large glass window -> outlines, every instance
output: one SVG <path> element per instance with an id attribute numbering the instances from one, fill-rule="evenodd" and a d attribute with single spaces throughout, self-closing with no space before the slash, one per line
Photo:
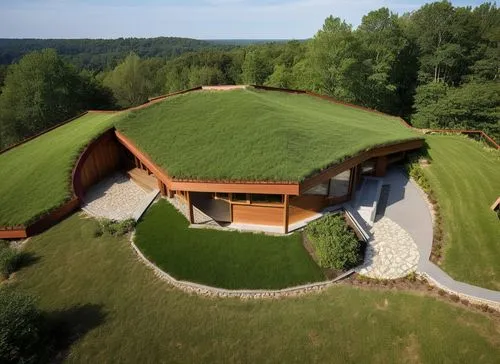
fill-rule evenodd
<path id="1" fill-rule="evenodd" d="M 304 193 L 304 194 L 309 195 L 319 195 L 326 196 L 328 195 L 329 187 L 329 181 L 326 181 L 326 182 L 319 184 L 311 188 Z"/>
<path id="2" fill-rule="evenodd" d="M 329 194 L 330 197 L 341 197 L 346 196 L 349 192 L 350 178 L 351 174 L 351 170 L 347 170 L 330 179 Z"/>
<path id="3" fill-rule="evenodd" d="M 282 195 L 274 194 L 251 194 L 251 202 L 254 203 L 282 203 Z"/>

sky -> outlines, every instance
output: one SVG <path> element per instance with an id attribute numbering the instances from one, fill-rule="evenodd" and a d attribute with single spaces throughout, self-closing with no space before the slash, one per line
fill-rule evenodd
<path id="1" fill-rule="evenodd" d="M 140 1 L 124 0 L 0 0 L 0 38 L 103 38 L 171 36 L 204 39 L 303 39 L 311 37 L 319 30 L 327 16 L 332 15 L 340 17 L 355 26 L 360 24 L 362 16 L 381 7 L 387 7 L 397 13 L 409 12 L 419 8 L 427 1 L 409 0 L 388 1 L 384 0 L 145 0 Z M 484 1 L 456 0 L 452 4 L 462 6 L 467 5 L 476 6 Z"/>

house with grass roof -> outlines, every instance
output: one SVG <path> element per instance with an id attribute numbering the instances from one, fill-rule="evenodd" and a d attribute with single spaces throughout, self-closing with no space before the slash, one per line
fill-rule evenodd
<path id="1" fill-rule="evenodd" d="M 25 236 L 35 233 L 85 202 L 86 194 L 90 188 L 114 171 L 121 170 L 137 183 L 149 187 L 177 204 L 191 224 L 211 223 L 219 226 L 286 233 L 303 226 L 324 211 L 371 192 L 375 194 L 380 186 L 370 183 L 370 176 L 383 177 L 388 165 L 404 158 L 407 152 L 420 148 L 424 142 L 422 136 L 410 128 L 398 118 L 352 105 L 343 104 L 329 98 L 304 91 L 286 90 L 257 86 L 225 86 L 221 87 L 202 87 L 155 100 L 141 107 L 115 113 L 101 113 L 83 116 L 87 121 L 75 120 L 0 155 L 0 165 L 5 167 L 5 187 L 15 189 L 23 179 L 22 171 L 14 170 L 35 149 L 50 145 L 51 157 L 41 161 L 39 183 L 47 189 L 54 185 L 58 189 L 49 193 L 34 185 L 30 197 L 40 195 L 38 202 L 29 201 L 19 214 L 14 210 L 0 212 L 0 221 L 3 237 L 8 237 L 5 230 L 25 229 Z M 64 132 L 74 142 L 64 145 Z M 50 173 L 55 158 L 59 169 Z M 22 197 L 13 198 L 12 206 L 19 202 Z M 52 143 L 60 138 L 61 145 Z M 50 220 L 40 224 L 40 219 Z"/>

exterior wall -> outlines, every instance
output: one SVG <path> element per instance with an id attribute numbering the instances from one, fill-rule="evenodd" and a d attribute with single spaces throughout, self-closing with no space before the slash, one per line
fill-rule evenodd
<path id="1" fill-rule="evenodd" d="M 81 199 L 88 188 L 101 180 L 107 175 L 120 167 L 121 155 L 121 146 L 116 140 L 113 129 L 104 134 L 90 145 L 81 156 L 74 171 L 73 180 L 74 192 Z"/>
<path id="2" fill-rule="evenodd" d="M 233 222 L 236 223 L 255 224 L 279 226 L 283 226 L 284 222 L 283 218 L 284 216 L 283 206 L 269 207 L 260 206 L 244 205 L 233 204 L 232 207 Z"/>
<path id="3" fill-rule="evenodd" d="M 289 225 L 299 221 L 313 216 L 327 206 L 327 201 L 324 196 L 306 195 L 301 196 L 290 198 L 289 215 Z"/>

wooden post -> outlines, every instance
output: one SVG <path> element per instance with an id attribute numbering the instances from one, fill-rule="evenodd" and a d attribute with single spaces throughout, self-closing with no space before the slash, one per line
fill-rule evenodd
<path id="1" fill-rule="evenodd" d="M 385 176 L 388 162 L 388 160 L 387 156 L 379 156 L 376 161 L 375 172 L 375 176 L 377 177 L 381 177 Z"/>
<path id="2" fill-rule="evenodd" d="M 167 194 L 167 190 L 166 185 L 161 181 L 163 180 L 157 179 L 157 181 L 158 187 L 162 196 L 166 196 Z"/>
<path id="3" fill-rule="evenodd" d="M 289 217 L 289 195 L 284 195 L 284 210 L 283 214 L 284 226 L 284 233 L 286 234 L 288 233 Z"/>
<path id="4" fill-rule="evenodd" d="M 191 200 L 190 192 L 188 191 L 187 190 L 187 194 L 188 212 L 188 217 L 190 224 L 192 224 L 194 223 L 194 219 L 193 206 Z"/>
<path id="5" fill-rule="evenodd" d="M 167 189 L 167 194 L 169 198 L 174 198 L 174 191 L 172 189 L 168 188 Z"/>

